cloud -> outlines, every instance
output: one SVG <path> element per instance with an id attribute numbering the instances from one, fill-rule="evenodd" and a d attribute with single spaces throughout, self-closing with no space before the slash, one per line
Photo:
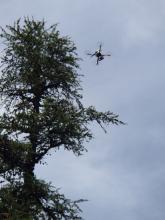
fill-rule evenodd
<path id="1" fill-rule="evenodd" d="M 127 1 L 126 6 L 127 4 L 127 10 L 126 7 L 123 9 L 121 17 L 124 17 L 123 28 L 124 34 L 123 41 L 128 45 L 136 45 L 147 43 L 158 43 L 159 38 L 165 29 L 163 23 L 163 22 L 165 18 L 165 13 L 163 13 L 162 8 L 163 6 L 162 1 L 152 1 L 135 0 L 131 1 Z"/>

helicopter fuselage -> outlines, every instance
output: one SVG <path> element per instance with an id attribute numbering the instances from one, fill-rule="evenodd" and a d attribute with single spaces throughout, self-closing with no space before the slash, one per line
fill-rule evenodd
<path id="1" fill-rule="evenodd" d="M 96 57 L 101 57 L 102 55 L 100 51 L 96 51 L 95 54 Z"/>

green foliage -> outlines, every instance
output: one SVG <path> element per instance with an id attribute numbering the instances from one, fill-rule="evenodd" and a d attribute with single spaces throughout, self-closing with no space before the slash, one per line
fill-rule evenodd
<path id="1" fill-rule="evenodd" d="M 15 184 L 9 184 L 1 188 L 0 193 L 0 209 L 2 212 L 6 212 L 10 213 L 11 218 L 14 219 L 70 219 L 83 219 L 79 216 L 79 212 L 81 212 L 80 208 L 78 207 L 78 203 L 85 200 L 81 200 L 73 202 L 65 198 L 65 196 L 61 194 L 53 187 L 49 184 L 47 184 L 43 181 L 39 181 L 34 178 L 33 182 L 30 189 L 26 190 L 23 183 L 16 182 Z"/>
<path id="2" fill-rule="evenodd" d="M 34 174 L 35 165 L 42 162 L 43 158 L 49 153 L 51 149 L 57 150 L 61 147 L 72 152 L 79 157 L 85 150 L 84 142 L 89 140 L 94 136 L 89 128 L 89 123 L 95 121 L 105 130 L 103 125 L 116 124 L 122 124 L 117 115 L 109 111 L 105 112 L 98 112 L 95 108 L 91 106 L 87 108 L 82 105 L 82 99 L 80 81 L 80 77 L 77 72 L 79 59 L 76 52 L 76 48 L 72 41 L 67 37 L 61 37 L 56 25 L 47 28 L 44 21 L 37 21 L 25 18 L 22 25 L 20 19 L 11 26 L 6 26 L 6 29 L 1 28 L 1 37 L 4 41 L 5 46 L 1 60 L 2 68 L 2 75 L 0 79 L 0 95 L 5 108 L 5 112 L 0 118 L 0 126 L 1 130 L 0 143 L 0 175 L 6 183 L 0 191 L 0 209 L 10 213 L 13 219 L 81 219 L 79 215 L 80 210 L 77 202 L 72 202 L 67 199 L 56 190 L 53 190 L 51 186 L 42 181 L 37 179 Z"/>

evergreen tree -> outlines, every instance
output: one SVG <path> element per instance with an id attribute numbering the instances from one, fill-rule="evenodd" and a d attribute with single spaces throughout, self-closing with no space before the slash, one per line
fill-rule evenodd
<path id="1" fill-rule="evenodd" d="M 9 214 L 11 219 L 68 219 L 81 219 L 78 203 L 83 200 L 71 201 L 61 194 L 54 187 L 42 180 L 38 180 L 34 172 L 36 164 L 41 163 L 46 156 L 52 149 L 57 150 L 61 148 L 71 151 L 78 156 L 85 152 L 84 142 L 90 140 L 93 136 L 89 128 L 89 123 L 95 121 L 102 127 L 105 124 L 123 124 L 118 120 L 118 116 L 109 111 L 105 112 L 99 112 L 92 106 L 85 108 L 82 103 L 82 99 L 80 81 L 80 77 L 77 71 L 79 67 L 78 62 L 79 59 L 76 52 L 76 48 L 72 41 L 67 37 L 61 37 L 56 25 L 47 28 L 44 21 L 36 21 L 33 19 L 25 18 L 23 22 L 17 20 L 12 27 L 7 25 L 5 29 L 1 28 L 1 37 L 5 46 L 2 53 L 1 62 L 0 93 L 2 102 L 4 106 L 4 112 L 0 118 L 0 176 L 3 184 L 0 190 L 0 212 Z"/>

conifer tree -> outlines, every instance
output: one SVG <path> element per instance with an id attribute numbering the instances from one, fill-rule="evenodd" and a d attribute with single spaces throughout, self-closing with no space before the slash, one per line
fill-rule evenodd
<path id="1" fill-rule="evenodd" d="M 93 106 L 83 107 L 82 100 L 80 78 L 78 71 L 79 66 L 78 63 L 79 60 L 74 43 L 67 37 L 62 37 L 57 29 L 57 25 L 53 25 L 48 28 L 45 21 L 37 21 L 33 19 L 26 18 L 22 21 L 18 19 L 13 26 L 6 26 L 6 29 L 1 28 L 1 39 L 3 39 L 4 49 L 2 53 L 1 60 L 0 95 L 4 110 L 0 117 L 0 174 L 2 186 L 0 190 L 0 212 L 9 214 L 12 219 L 70 219 L 82 219 L 80 215 L 81 210 L 77 204 L 82 200 L 74 201 L 69 200 L 54 187 L 43 180 L 38 179 L 35 174 L 35 166 L 43 161 L 50 152 L 63 148 L 79 156 L 86 150 L 84 144 L 94 136 L 89 128 L 89 123 L 96 121 L 102 128 L 104 124 L 122 124 L 117 115 L 109 111 L 105 112 L 99 112 Z"/>

